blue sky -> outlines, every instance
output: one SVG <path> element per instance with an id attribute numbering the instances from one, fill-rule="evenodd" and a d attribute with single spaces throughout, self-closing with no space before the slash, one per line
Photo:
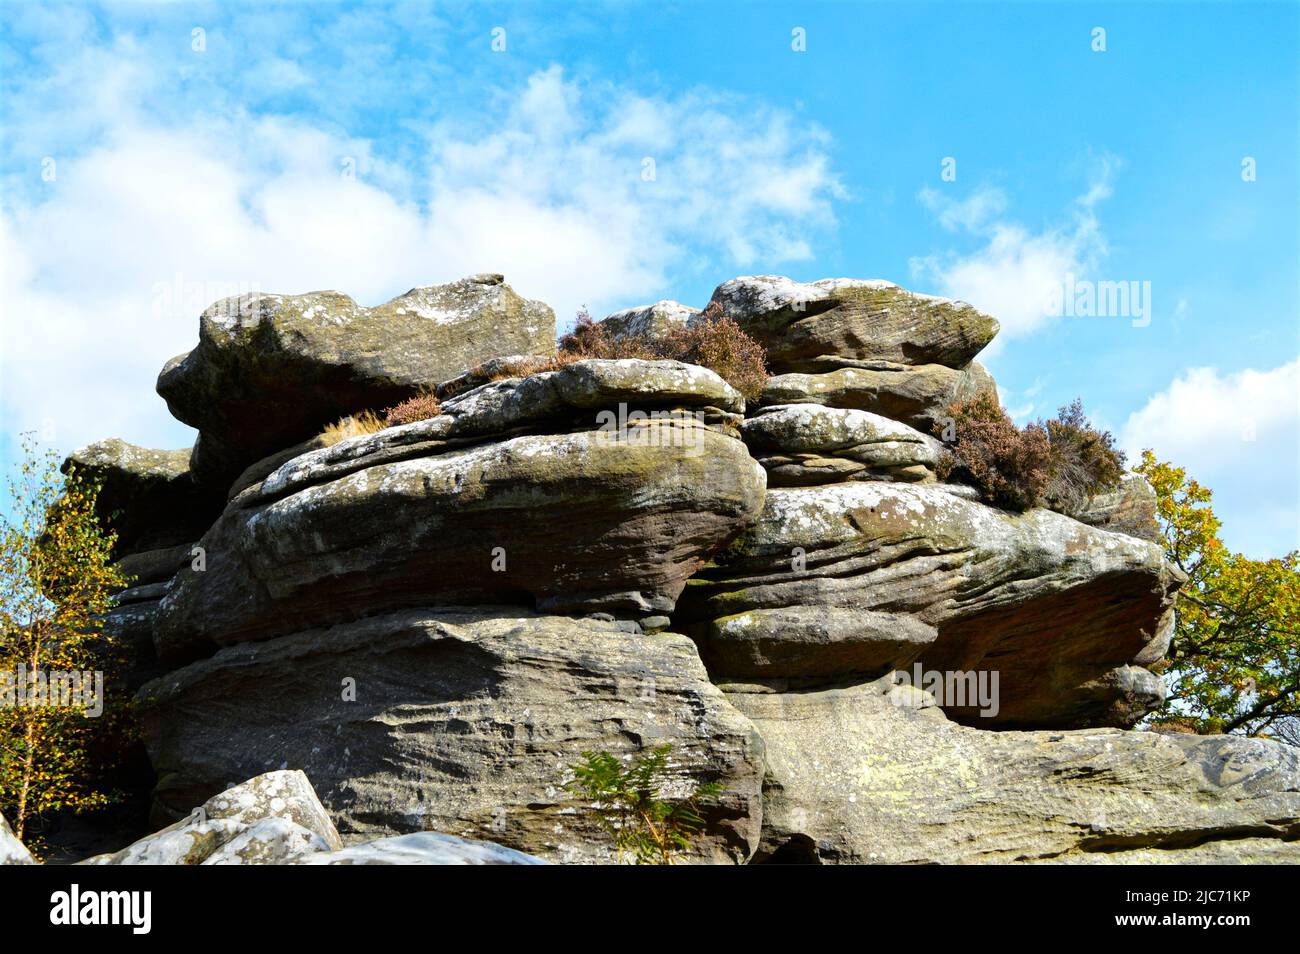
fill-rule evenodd
<path id="1" fill-rule="evenodd" d="M 366 304 L 477 271 L 502 271 L 519 292 L 549 301 L 566 322 L 583 303 L 596 315 L 666 297 L 701 307 L 717 284 L 739 274 L 874 277 L 970 301 L 1003 319 L 1004 332 L 984 356 L 1019 421 L 1050 413 L 1075 396 L 1131 450 L 1150 445 L 1214 488 L 1228 544 L 1260 557 L 1300 547 L 1300 145 L 1297 141 L 1298 4 L 1251 4 L 721 4 L 24 4 L 0 2 L 0 235 L 4 309 L 0 358 L 4 451 L 28 428 L 63 450 L 109 435 L 153 446 L 184 446 L 193 439 L 152 392 L 162 362 L 195 344 L 198 311 L 229 288 L 287 292 L 336 287 Z M 1124 281 L 1151 288 L 1147 316 L 1052 316 L 1043 294 L 1073 276 L 1076 282 Z"/>

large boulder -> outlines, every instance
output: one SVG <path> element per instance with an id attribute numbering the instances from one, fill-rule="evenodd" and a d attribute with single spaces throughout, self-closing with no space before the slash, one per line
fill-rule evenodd
<path id="1" fill-rule="evenodd" d="M 606 611 L 631 619 L 669 612 L 687 579 L 760 511 L 765 487 L 764 473 L 732 435 L 736 415 L 715 406 L 744 407 L 738 394 L 707 370 L 674 362 L 586 362 L 522 380 L 497 382 L 451 400 L 443 416 L 353 439 L 296 458 L 238 496 L 201 542 L 207 556 L 205 570 L 182 569 L 162 602 L 154 632 L 161 659 L 179 661 L 208 653 L 213 646 L 264 638 L 405 606 L 514 602 L 551 611 Z"/>
<path id="2" fill-rule="evenodd" d="M 960 370 L 936 364 L 915 366 L 885 365 L 875 368 L 844 368 L 819 374 L 785 373 L 770 378 L 759 401 L 760 406 L 807 403 L 869 411 L 907 424 L 929 435 L 947 419 L 949 404 L 967 401 L 981 393 L 997 393 L 993 379 L 977 361 Z"/>
<path id="3" fill-rule="evenodd" d="M 767 471 L 769 486 L 797 486 L 849 480 L 892 480 L 909 482 L 930 480 L 943 449 L 941 442 L 904 424 L 867 411 L 826 407 L 815 404 L 775 405 L 761 410 L 741 424 L 742 438 Z"/>
<path id="4" fill-rule="evenodd" d="M 191 461 L 196 478 L 224 490 L 250 463 L 309 438 L 342 415 L 394 405 L 424 387 L 432 387 L 487 359 L 513 353 L 555 353 L 554 312 L 543 303 L 520 298 L 498 275 L 479 275 L 445 285 L 416 288 L 376 308 L 364 308 L 342 293 L 327 291 L 298 295 L 250 295 L 218 301 L 200 316 L 200 342 L 194 350 L 167 362 L 156 386 L 174 416 L 201 431 Z"/>
<path id="5" fill-rule="evenodd" d="M 769 370 L 775 373 L 832 371 L 840 367 L 868 367 L 880 362 L 908 365 L 936 364 L 962 369 L 992 340 L 999 328 L 998 321 L 965 303 L 912 292 L 883 280 L 827 279 L 805 284 L 780 276 L 744 276 L 721 284 L 709 302 L 767 348 Z"/>
<path id="6" fill-rule="evenodd" d="M 212 786 L 214 793 L 196 809 L 192 800 L 175 814 L 185 816 L 166 828 L 144 838 L 119 851 L 87 859 L 83 864 L 102 865 L 144 864 L 204 864 L 216 854 L 219 863 L 268 863 L 285 860 L 301 851 L 341 849 L 342 840 L 304 773 L 296 770 L 269 770 L 238 785 L 223 781 Z"/>
<path id="7" fill-rule="evenodd" d="M 152 551 L 165 552 L 198 539 L 220 512 L 225 496 L 200 487 L 192 478 L 189 468 L 190 450 L 150 450 L 114 438 L 91 444 L 72 453 L 61 465 L 65 474 L 72 470 L 100 482 L 100 489 L 96 501 L 96 513 L 103 527 L 117 534 L 113 555 L 119 559 Z"/>
<path id="8" fill-rule="evenodd" d="M 700 860 L 745 861 L 756 846 L 760 820 L 761 742 L 710 682 L 690 639 L 673 633 L 640 634 L 610 622 L 501 611 L 413 610 L 227 649 L 159 679 L 141 690 L 147 742 L 160 779 L 156 795 L 159 810 L 176 815 L 232 779 L 284 765 L 306 771 L 338 826 L 349 838 L 431 830 L 492 841 L 553 860 L 608 861 L 614 848 L 587 804 L 565 790 L 573 765 L 589 750 L 628 755 L 665 743 L 671 744 L 676 788 L 684 793 L 700 782 L 721 781 L 726 789 L 696 850 Z"/>
<path id="9" fill-rule="evenodd" d="M 1025 861 L 1092 863 L 1238 863 L 1249 860 L 1300 863 L 1300 751 L 1271 740 L 1116 730 L 986 732 L 950 722 L 923 692 L 885 681 L 805 692 L 770 692 L 742 686 L 726 692 L 728 699 L 754 722 L 766 742 L 767 776 L 762 845 L 756 860 L 814 863 L 999 863 Z"/>
<path id="10" fill-rule="evenodd" d="M 783 610 L 790 637 L 804 653 L 824 642 L 827 653 L 838 654 L 841 640 L 818 636 L 826 608 L 906 615 L 938 631 L 917 659 L 927 670 L 984 674 L 999 681 L 996 711 L 959 697 L 941 700 L 953 718 L 998 726 L 1074 726 L 1131 724 L 1163 699 L 1163 683 L 1144 667 L 1163 658 L 1171 631 L 1173 595 L 1182 578 L 1155 544 L 1090 527 L 1045 509 L 1015 515 L 948 492 L 946 485 L 847 483 L 815 487 L 770 489 L 760 518 L 690 582 L 674 619 L 702 640 L 707 660 L 733 658 L 723 643 L 747 634 L 729 620 L 755 611 Z M 800 675 L 770 664 L 765 676 Z M 857 675 L 880 675 L 884 669 L 866 667 Z"/>

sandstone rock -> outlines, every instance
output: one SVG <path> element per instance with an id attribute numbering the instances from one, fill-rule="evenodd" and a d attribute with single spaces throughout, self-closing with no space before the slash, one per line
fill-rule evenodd
<path id="1" fill-rule="evenodd" d="M 1163 656 L 1171 632 L 1173 594 L 1181 579 L 1157 545 L 1092 528 L 1059 514 L 1038 509 L 1019 516 L 954 496 L 941 487 L 880 483 L 855 483 L 805 488 L 771 489 L 759 519 L 690 583 L 674 618 L 677 623 L 707 624 L 755 610 L 782 609 L 815 617 L 828 607 L 910 615 L 939 631 L 919 658 L 931 670 L 998 673 L 1000 706 L 995 716 L 981 716 L 975 706 L 944 700 L 952 717 L 998 726 L 1077 726 L 1132 723 L 1160 699 L 1159 681 L 1116 672 L 1123 667 L 1149 665 Z"/>
<path id="2" fill-rule="evenodd" d="M 344 414 L 393 405 L 423 387 L 431 387 L 489 358 L 505 353 L 554 353 L 555 317 L 549 306 L 521 298 L 497 275 L 478 275 L 446 285 L 418 288 L 375 308 L 364 308 L 339 292 L 325 291 L 299 295 L 252 295 L 218 301 L 200 316 L 200 345 L 166 364 L 156 386 L 175 417 L 201 430 L 191 463 L 198 480 L 226 489 L 247 465 L 310 437 Z"/>
<path id="3" fill-rule="evenodd" d="M 6 819 L 0 814 L 0 866 L 13 865 L 34 865 L 35 861 L 29 851 L 15 836 Z"/>
<path id="4" fill-rule="evenodd" d="M 779 276 L 745 276 L 725 282 L 714 291 L 711 301 L 767 348 L 769 369 L 774 373 L 830 371 L 841 367 L 881 361 L 909 365 L 938 364 L 961 369 L 997 335 L 998 321 L 961 302 L 913 293 L 884 280 L 828 279 L 804 284 Z"/>
<path id="5" fill-rule="evenodd" d="M 692 366 L 660 361 L 658 391 L 645 390 L 645 362 L 579 363 L 545 376 L 498 382 L 449 401 L 446 415 L 340 443 L 295 459 L 237 498 L 201 542 L 207 553 L 206 571 L 181 570 L 161 606 L 154 632 L 160 658 L 177 662 L 209 652 L 212 646 L 263 638 L 404 606 L 462 603 L 521 603 L 559 612 L 604 610 L 635 618 L 670 611 L 687 578 L 758 513 L 765 488 L 764 474 L 739 442 L 689 415 L 650 419 L 629 427 L 556 434 L 524 434 L 494 443 L 464 444 L 482 431 L 538 427 L 558 414 L 634 399 L 638 406 L 740 400 L 715 374 Z"/>
<path id="6" fill-rule="evenodd" d="M 118 559 L 151 551 L 170 549 L 200 537 L 220 512 L 223 499 L 197 486 L 189 473 L 189 450 L 156 450 L 139 447 L 115 438 L 98 442 L 77 450 L 62 463 L 64 474 L 73 468 L 102 482 L 96 505 L 97 515 L 104 526 L 117 533 L 114 555 Z"/>
<path id="7" fill-rule="evenodd" d="M 433 832 L 419 832 L 406 835 L 378 839 L 332 852 L 309 854 L 297 858 L 293 863 L 311 865 L 545 865 L 547 861 L 486 841 L 470 840 Z"/>
<path id="8" fill-rule="evenodd" d="M 756 860 L 866 863 L 1139 862 L 1300 861 L 1300 751 L 1270 740 L 1113 730 L 985 732 L 948 721 L 938 709 L 904 706 L 888 681 L 800 693 L 727 692 L 728 699 L 753 721 L 765 740 L 768 771 L 762 847 Z"/>
<path id="9" fill-rule="evenodd" d="M 281 848 L 301 840 L 292 834 L 298 830 L 307 831 L 324 848 L 333 850 L 343 847 L 338 833 L 305 775 L 296 771 L 269 771 L 220 792 L 225 782 L 215 783 L 212 788 L 219 791 L 192 811 L 182 807 L 178 813 L 189 812 L 182 820 L 113 854 L 97 856 L 82 863 L 101 865 L 138 864 L 201 864 L 224 846 L 256 828 L 258 835 L 242 838 L 235 850 L 244 850 L 249 860 L 260 850 L 272 848 L 274 839 L 268 840 L 275 830 L 282 836 Z M 269 819 L 281 819 L 294 827 L 256 827 Z"/>
<path id="10" fill-rule="evenodd" d="M 686 327 L 693 318 L 700 314 L 699 310 L 671 300 L 662 300 L 654 304 L 636 307 L 613 313 L 599 323 L 611 339 L 616 341 L 628 338 L 658 338 L 666 335 L 673 330 Z"/>
<path id="11" fill-rule="evenodd" d="M 951 402 L 968 400 L 981 392 L 997 392 L 992 378 L 978 362 L 973 362 L 961 371 L 936 364 L 916 366 L 884 365 L 877 368 L 844 368 L 819 374 L 788 373 L 774 376 L 769 381 L 759 402 L 761 406 L 804 403 L 865 410 L 905 423 L 927 434 L 933 434 L 936 423 L 941 425 Z"/>
<path id="12" fill-rule="evenodd" d="M 1078 515 L 1078 519 L 1087 524 L 1116 532 L 1124 533 L 1145 540 L 1156 541 L 1159 537 L 1156 494 L 1150 484 L 1140 474 L 1128 473 L 1122 477 L 1120 486 L 1114 491 L 1096 496 L 1084 512 Z"/>
<path id="13" fill-rule="evenodd" d="M 716 779 L 728 789 L 699 847 L 701 859 L 743 862 L 754 848 L 760 819 L 761 742 L 710 683 L 691 640 L 674 633 L 643 635 L 622 632 L 615 623 L 526 614 L 413 610 L 231 648 L 165 676 L 142 689 L 147 744 L 160 776 L 157 805 L 176 814 L 233 778 L 285 764 L 307 771 L 340 828 L 351 836 L 434 830 L 492 841 L 553 860 L 606 861 L 613 848 L 597 822 L 564 788 L 584 750 L 630 754 L 668 741 L 684 787 Z"/>
<path id="14" fill-rule="evenodd" d="M 186 542 L 178 545 L 149 550 L 129 555 L 115 561 L 115 566 L 132 579 L 132 586 L 136 586 L 167 581 L 183 566 L 191 563 L 193 542 Z"/>
<path id="15" fill-rule="evenodd" d="M 812 609 L 801 607 L 752 610 L 709 622 L 701 638 L 701 650 L 711 670 L 733 677 L 842 677 L 853 674 L 879 674 L 910 665 L 937 636 L 935 628 L 908 616 L 829 606 Z"/>
<path id="16" fill-rule="evenodd" d="M 742 437 L 760 463 L 768 470 L 770 486 L 795 486 L 851 479 L 924 480 L 930 478 L 943 447 L 940 442 L 906 425 L 866 411 L 824 407 L 816 404 L 791 404 L 767 407 L 747 419 L 741 427 Z"/>
<path id="17" fill-rule="evenodd" d="M 237 865 L 284 864 L 313 853 L 329 853 L 330 846 L 322 836 L 288 819 L 274 816 L 259 820 L 232 838 L 202 861 L 202 865 Z"/>

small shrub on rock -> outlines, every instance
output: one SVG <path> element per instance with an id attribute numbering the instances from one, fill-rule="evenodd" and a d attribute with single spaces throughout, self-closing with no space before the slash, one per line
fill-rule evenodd
<path id="1" fill-rule="evenodd" d="M 969 481 L 979 488 L 985 501 L 1009 509 L 1022 511 L 1037 505 L 1049 481 L 1050 447 L 1045 430 L 1034 423 L 1023 429 L 1018 428 L 1001 407 L 995 394 L 984 392 L 965 402 L 955 402 L 948 407 L 949 420 L 936 423 L 935 433 L 956 435 L 949 447 L 950 459 L 942 461 L 938 470 L 941 479 L 952 477 Z"/>
<path id="2" fill-rule="evenodd" d="M 948 407 L 949 420 L 938 423 L 934 431 L 949 440 L 949 448 L 935 470 L 940 479 L 964 479 L 976 485 L 987 502 L 1020 512 L 1035 506 L 1043 506 L 1072 516 L 1082 511 L 1096 494 L 1117 488 L 1124 473 L 1124 454 L 1115 448 L 1112 434 L 1095 429 L 1086 416 L 1079 398 L 1059 410 L 1057 417 L 1018 428 L 1004 412 L 994 394 L 985 392 L 965 402 L 957 402 Z"/>
<path id="3" fill-rule="evenodd" d="M 766 352 L 762 345 L 745 333 L 733 319 L 719 315 L 709 315 L 706 311 L 706 316 L 690 327 L 673 329 L 664 340 L 665 355 L 712 370 L 725 380 L 749 401 L 758 400 L 767 383 Z"/>
<path id="4" fill-rule="evenodd" d="M 442 409 L 437 396 L 431 390 L 422 392 L 384 411 L 384 426 L 398 426 L 432 418 L 441 415 Z"/>
<path id="5" fill-rule="evenodd" d="M 1046 434 L 1050 445 L 1049 479 L 1044 492 L 1044 500 L 1051 509 L 1070 515 L 1080 513 L 1096 495 L 1113 489 L 1118 486 L 1125 471 L 1125 455 L 1114 447 L 1114 439 L 1111 433 L 1095 429 L 1084 412 L 1081 399 L 1076 398 L 1072 403 L 1060 409 L 1056 418 L 1038 423 Z"/>

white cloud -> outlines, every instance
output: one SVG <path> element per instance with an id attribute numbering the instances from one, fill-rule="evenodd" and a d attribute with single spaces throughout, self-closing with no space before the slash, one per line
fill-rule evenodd
<path id="1" fill-rule="evenodd" d="M 291 118 L 197 113 L 178 125 L 153 122 L 130 95 L 99 117 L 103 127 L 95 146 L 59 159 L 57 180 L 25 199 L 12 199 L 0 215 L 0 251 L 4 264 L 0 322 L 0 400 L 6 433 L 53 423 L 56 445 L 64 450 L 109 435 L 151 445 L 181 446 L 190 432 L 170 419 L 152 384 L 165 359 L 194 346 L 202 297 L 158 311 L 159 288 L 220 283 L 291 293 L 331 287 L 372 305 L 417 285 L 439 283 L 480 271 L 501 271 L 520 293 L 549 302 L 563 325 L 585 303 L 596 313 L 663 297 L 670 277 L 695 268 L 726 278 L 751 266 L 807 258 L 814 234 L 833 225 L 832 201 L 843 193 L 830 168 L 824 135 L 783 113 L 702 91 L 677 98 L 644 97 L 623 89 L 574 83 L 555 67 L 532 75 L 520 89 L 499 94 L 505 110 L 426 128 L 425 167 L 402 167 L 376 159 L 373 143 Z M 21 138 L 23 116 L 13 116 L 6 132 Z M 656 160 L 653 182 L 642 177 L 646 156 Z M 346 159 L 355 161 L 355 180 L 339 175 Z M 148 90 L 153 84 L 141 81 L 121 89 Z"/>
<path id="2" fill-rule="evenodd" d="M 1096 212 L 1097 203 L 1112 195 L 1110 181 L 1119 162 L 1109 155 L 1099 161 L 1087 190 L 1071 203 L 1062 225 L 1036 232 L 1017 222 L 1001 218 L 1008 202 L 1003 192 L 985 186 L 959 201 L 936 189 L 923 189 L 918 197 L 946 230 L 967 232 L 981 238 L 984 244 L 969 255 L 950 251 L 910 260 L 912 275 L 944 295 L 965 300 L 1000 319 L 1002 331 L 991 345 L 988 354 L 994 354 L 1009 340 L 1031 334 L 1054 318 L 1049 302 L 1053 288 L 1060 290 L 1070 275 L 1081 276 L 1094 269 L 1107 250 Z"/>
<path id="3" fill-rule="evenodd" d="M 1159 458 L 1186 468 L 1191 476 L 1215 491 L 1214 509 L 1223 521 L 1225 542 L 1255 557 L 1276 556 L 1300 546 L 1300 513 L 1297 509 L 1297 490 L 1300 485 L 1300 358 L 1269 370 L 1248 369 L 1226 374 L 1208 366 L 1188 369 L 1127 419 L 1121 433 L 1120 444 L 1135 462 L 1144 448 L 1151 448 Z"/>

